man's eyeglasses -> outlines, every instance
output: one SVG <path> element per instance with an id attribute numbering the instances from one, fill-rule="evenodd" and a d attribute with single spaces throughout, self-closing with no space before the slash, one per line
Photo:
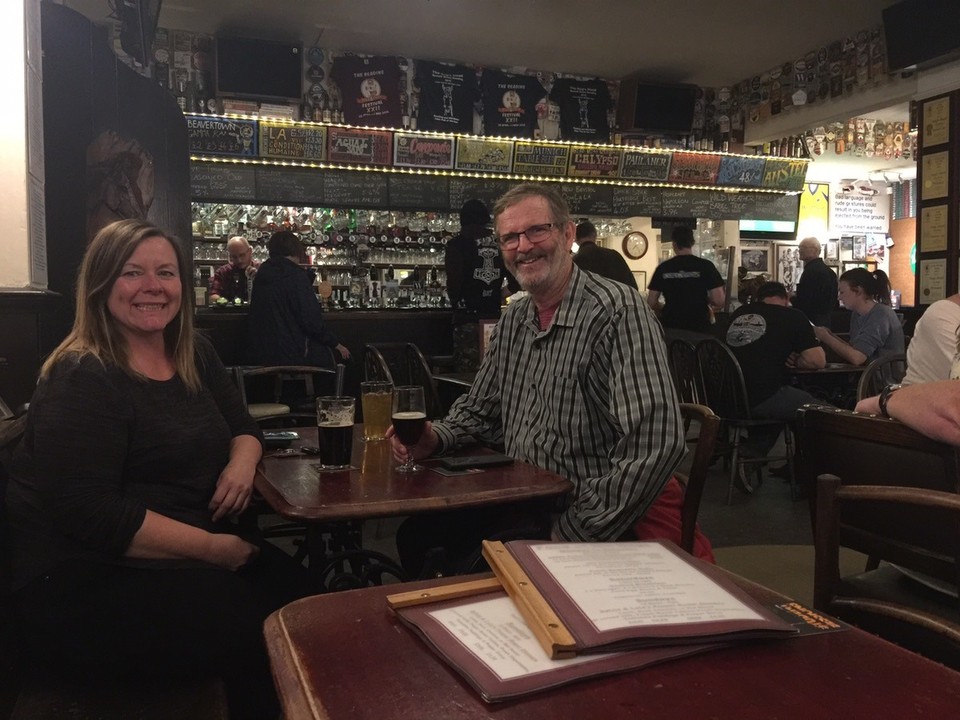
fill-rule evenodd
<path id="1" fill-rule="evenodd" d="M 498 241 L 502 249 L 507 250 L 512 250 L 518 247 L 521 235 L 525 235 L 531 244 L 538 244 L 546 240 L 549 236 L 553 228 L 559 227 L 559 223 L 545 223 L 531 226 L 524 230 L 519 232 L 505 234 L 498 237 Z"/>

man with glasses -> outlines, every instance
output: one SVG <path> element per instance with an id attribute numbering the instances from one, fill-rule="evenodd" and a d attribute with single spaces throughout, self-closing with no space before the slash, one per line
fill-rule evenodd
<path id="1" fill-rule="evenodd" d="M 249 294 L 248 289 L 253 277 L 257 271 L 259 264 L 253 260 L 251 247 L 246 239 L 241 236 L 235 236 L 230 238 L 226 245 L 229 259 L 229 263 L 219 267 L 211 278 L 209 287 L 210 293 L 209 297 L 211 304 L 222 298 L 230 302 L 239 299 L 245 302 L 249 302 Z"/>
<path id="2" fill-rule="evenodd" d="M 413 451 L 416 458 L 444 452 L 475 440 L 568 478 L 575 485 L 567 504 L 542 535 L 570 541 L 599 541 L 659 537 L 679 538 L 681 489 L 671 476 L 683 454 L 685 445 L 677 398 L 670 378 L 660 326 L 638 292 L 624 285 L 577 269 L 570 256 L 575 230 L 565 199 L 550 187 L 522 183 L 505 194 L 494 207 L 496 233 L 505 264 L 528 295 L 510 305 L 498 324 L 471 391 L 457 400 L 444 420 L 430 425 Z M 401 559 L 408 571 L 419 576 L 425 553 L 441 545 L 450 556 L 467 555 L 485 538 L 519 524 L 502 507 L 486 510 L 412 517 L 399 529 L 397 541 Z M 405 460 L 406 450 L 394 439 L 394 455 Z M 701 537 L 701 555 L 709 557 L 709 544 Z"/>

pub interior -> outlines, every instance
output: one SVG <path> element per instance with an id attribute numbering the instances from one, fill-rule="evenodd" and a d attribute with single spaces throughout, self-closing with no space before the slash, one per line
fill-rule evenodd
<path id="1" fill-rule="evenodd" d="M 0 208 L 9 219 L 0 300 L 0 718 L 275 718 L 563 716 L 763 718 L 952 716 L 960 705 L 957 516 L 960 512 L 960 310 L 960 11 L 951 0 L 825 0 L 656 6 L 613 0 L 528 6 L 362 0 L 354 3 L 125 0 L 14 0 L 0 14 L 11 73 Z M 741 684 L 759 666 L 792 682 Z M 608 280 L 611 263 L 633 284 Z"/>

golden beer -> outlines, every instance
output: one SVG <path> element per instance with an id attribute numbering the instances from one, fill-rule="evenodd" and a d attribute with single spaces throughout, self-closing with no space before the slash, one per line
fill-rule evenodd
<path id="1" fill-rule="evenodd" d="M 391 424 L 392 385 L 387 382 L 370 381 L 361 383 L 361 398 L 364 428 L 364 440 L 376 440 L 383 439 L 387 430 Z"/>

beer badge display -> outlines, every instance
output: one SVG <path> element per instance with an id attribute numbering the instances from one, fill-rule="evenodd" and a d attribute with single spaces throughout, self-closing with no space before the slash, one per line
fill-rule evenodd
<path id="1" fill-rule="evenodd" d="M 529 76 L 507 74 L 496 70 L 484 69 L 481 79 L 481 83 L 484 111 L 484 135 L 528 138 L 532 136 L 537 123 L 536 105 L 546 93 L 536 78 Z"/>
<path id="2" fill-rule="evenodd" d="M 401 74 L 397 59 L 393 57 L 375 57 L 365 58 L 349 56 L 336 58 L 329 76 L 338 84 L 343 102 L 342 113 L 347 124 L 383 127 L 398 127 L 401 123 L 401 104 L 399 91 Z"/>
<path id="3" fill-rule="evenodd" d="M 479 98 L 479 90 L 475 70 L 462 65 L 451 65 L 417 60 L 415 81 L 420 90 L 419 97 L 418 128 L 423 130 L 473 133 L 473 105 Z"/>
<path id="4" fill-rule="evenodd" d="M 606 143 L 609 139 L 608 111 L 614 106 L 606 83 L 598 79 L 585 81 L 568 78 L 556 79 L 550 94 L 550 99 L 559 105 L 561 138 L 567 140 L 577 140 L 600 143 Z"/>

